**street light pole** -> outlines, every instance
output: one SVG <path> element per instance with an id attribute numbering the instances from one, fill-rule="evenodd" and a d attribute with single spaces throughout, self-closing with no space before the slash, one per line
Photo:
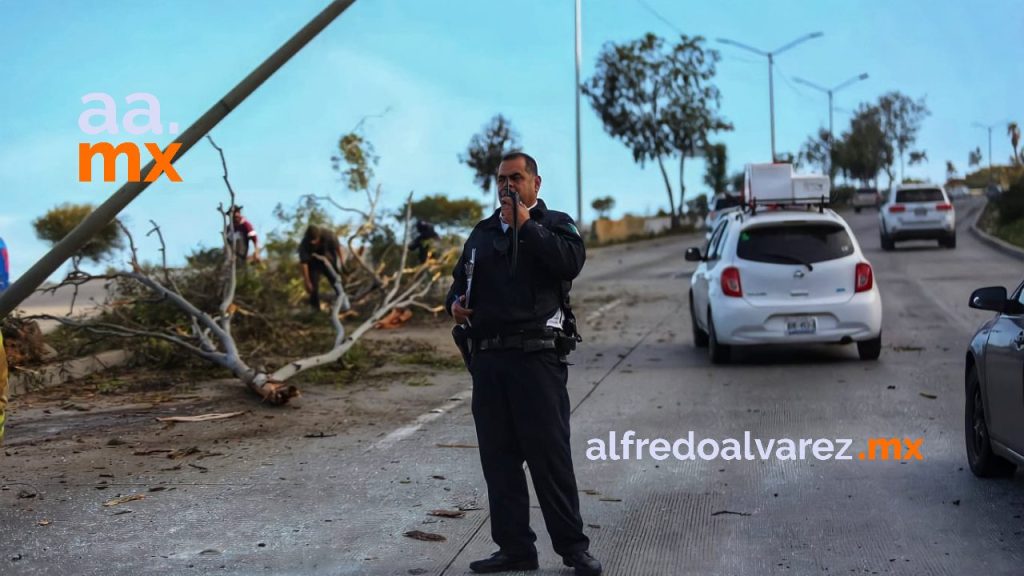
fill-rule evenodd
<path id="1" fill-rule="evenodd" d="M 972 126 L 985 129 L 988 131 L 988 147 L 989 169 L 989 178 L 990 184 L 994 179 L 992 157 L 992 132 L 993 128 L 1009 123 L 1007 122 L 1002 122 L 994 124 L 983 124 L 975 121 Z"/>
<path id="2" fill-rule="evenodd" d="M 834 93 L 849 86 L 854 83 L 868 78 L 868 73 L 862 73 L 845 81 L 830 89 L 823 87 L 801 78 L 794 77 L 793 80 L 796 82 L 826 93 L 828 97 L 829 115 L 829 131 L 828 154 L 828 172 L 831 183 L 832 173 L 832 159 L 831 154 L 834 143 L 833 116 L 833 101 Z"/>
<path id="3" fill-rule="evenodd" d="M 581 122 L 580 118 L 581 98 L 580 72 L 581 62 L 581 0 L 575 0 L 575 126 L 576 148 L 576 177 L 577 199 L 577 226 L 581 229 L 583 228 L 582 201 L 581 150 Z"/>
<path id="4" fill-rule="evenodd" d="M 774 106 L 773 70 L 774 57 L 780 53 L 793 47 L 805 41 L 823 36 L 823 32 L 814 32 L 798 38 L 783 46 L 773 51 L 764 51 L 736 41 L 722 38 L 717 39 L 718 42 L 747 50 L 768 58 L 769 72 L 769 93 L 770 115 L 771 137 L 771 148 L 772 162 L 776 162 L 775 133 Z"/>

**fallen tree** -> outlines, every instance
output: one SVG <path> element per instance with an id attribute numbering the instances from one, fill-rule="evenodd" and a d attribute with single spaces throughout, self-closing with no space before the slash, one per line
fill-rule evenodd
<path id="1" fill-rule="evenodd" d="M 104 303 L 102 315 L 93 319 L 45 314 L 32 317 L 54 320 L 65 326 L 102 336 L 163 341 L 204 360 L 227 369 L 241 382 L 270 404 L 284 404 L 299 392 L 286 381 L 303 371 L 337 362 L 368 331 L 395 309 L 417 307 L 436 312 L 440 309 L 423 300 L 455 256 L 454 249 L 439 256 L 433 254 L 417 266 L 407 266 L 412 194 L 406 198 L 401 242 L 394 245 L 398 252 L 397 262 L 384 258 L 374 267 L 366 258 L 366 248 L 383 227 L 379 221 L 380 185 L 376 186 L 371 194 L 368 178 L 360 180 L 369 204 L 366 210 L 353 209 L 329 196 L 319 198 L 360 218 L 345 240 L 354 266 L 347 272 L 326 265 L 330 282 L 337 293 L 328 316 L 333 332 L 332 342 L 319 353 L 285 362 L 275 369 L 256 365 L 244 359 L 232 330 L 233 319 L 240 314 L 259 316 L 260 310 L 245 310 L 236 303 L 238 280 L 237 260 L 228 233 L 231 225 L 230 208 L 236 205 L 224 153 L 210 138 L 210 142 L 220 154 L 224 179 L 230 198 L 227 209 L 222 204 L 217 207 L 223 222 L 220 296 L 214 310 L 187 297 L 179 287 L 179 283 L 203 271 L 172 270 L 167 266 L 166 247 L 160 227 L 154 221 L 147 235 L 156 235 L 161 247 L 161 263 L 158 267 L 140 264 L 135 240 L 126 226 L 119 224 L 129 243 L 129 269 L 100 275 L 87 273 L 76 268 L 62 283 L 47 290 L 68 286 L 76 287 L 93 280 L 104 279 L 118 286 L 111 301 Z M 146 320 L 133 315 L 133 306 L 141 302 L 161 308 L 172 307 L 176 315 Z M 359 324 L 349 331 L 341 320 L 342 313 L 356 316 Z M 351 285 L 359 288 L 352 296 L 347 290 Z"/>

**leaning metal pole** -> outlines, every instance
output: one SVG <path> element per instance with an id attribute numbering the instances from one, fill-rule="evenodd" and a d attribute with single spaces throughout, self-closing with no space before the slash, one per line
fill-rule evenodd
<path id="1" fill-rule="evenodd" d="M 344 11 L 353 4 L 356 0 L 335 0 L 322 11 L 255 69 L 181 134 L 174 142 L 182 145 L 171 164 L 180 158 L 198 141 L 213 128 Z M 74 229 L 6 290 L 0 293 L 0 318 L 6 317 L 56 270 L 87 243 L 92 236 L 113 220 L 125 207 L 148 187 L 149 182 L 142 181 L 127 183 L 90 214 Z M 152 170 L 155 162 L 151 161 L 140 173 L 147 174 Z"/>

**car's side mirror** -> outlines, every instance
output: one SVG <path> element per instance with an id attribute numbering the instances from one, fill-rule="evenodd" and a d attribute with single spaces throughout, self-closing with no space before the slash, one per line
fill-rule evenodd
<path id="1" fill-rule="evenodd" d="M 1007 310 L 1007 291 L 1005 287 L 999 286 L 994 286 L 976 289 L 972 294 L 969 301 L 969 307 L 982 310 L 987 310 L 1002 313 Z"/>
<path id="2" fill-rule="evenodd" d="M 701 253 L 699 248 L 695 247 L 691 247 L 686 250 L 685 255 L 685 261 L 703 261 L 704 259 Z"/>

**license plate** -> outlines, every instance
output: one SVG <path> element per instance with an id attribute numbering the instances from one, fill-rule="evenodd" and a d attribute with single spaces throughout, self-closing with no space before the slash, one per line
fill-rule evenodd
<path id="1" fill-rule="evenodd" d="M 791 335 L 808 334 L 814 334 L 816 331 L 816 318 L 812 317 L 791 317 L 786 319 L 787 325 L 787 334 Z"/>
<path id="2" fill-rule="evenodd" d="M 927 209 L 925 208 L 916 208 L 913 213 L 917 216 L 923 216 L 927 215 Z"/>

